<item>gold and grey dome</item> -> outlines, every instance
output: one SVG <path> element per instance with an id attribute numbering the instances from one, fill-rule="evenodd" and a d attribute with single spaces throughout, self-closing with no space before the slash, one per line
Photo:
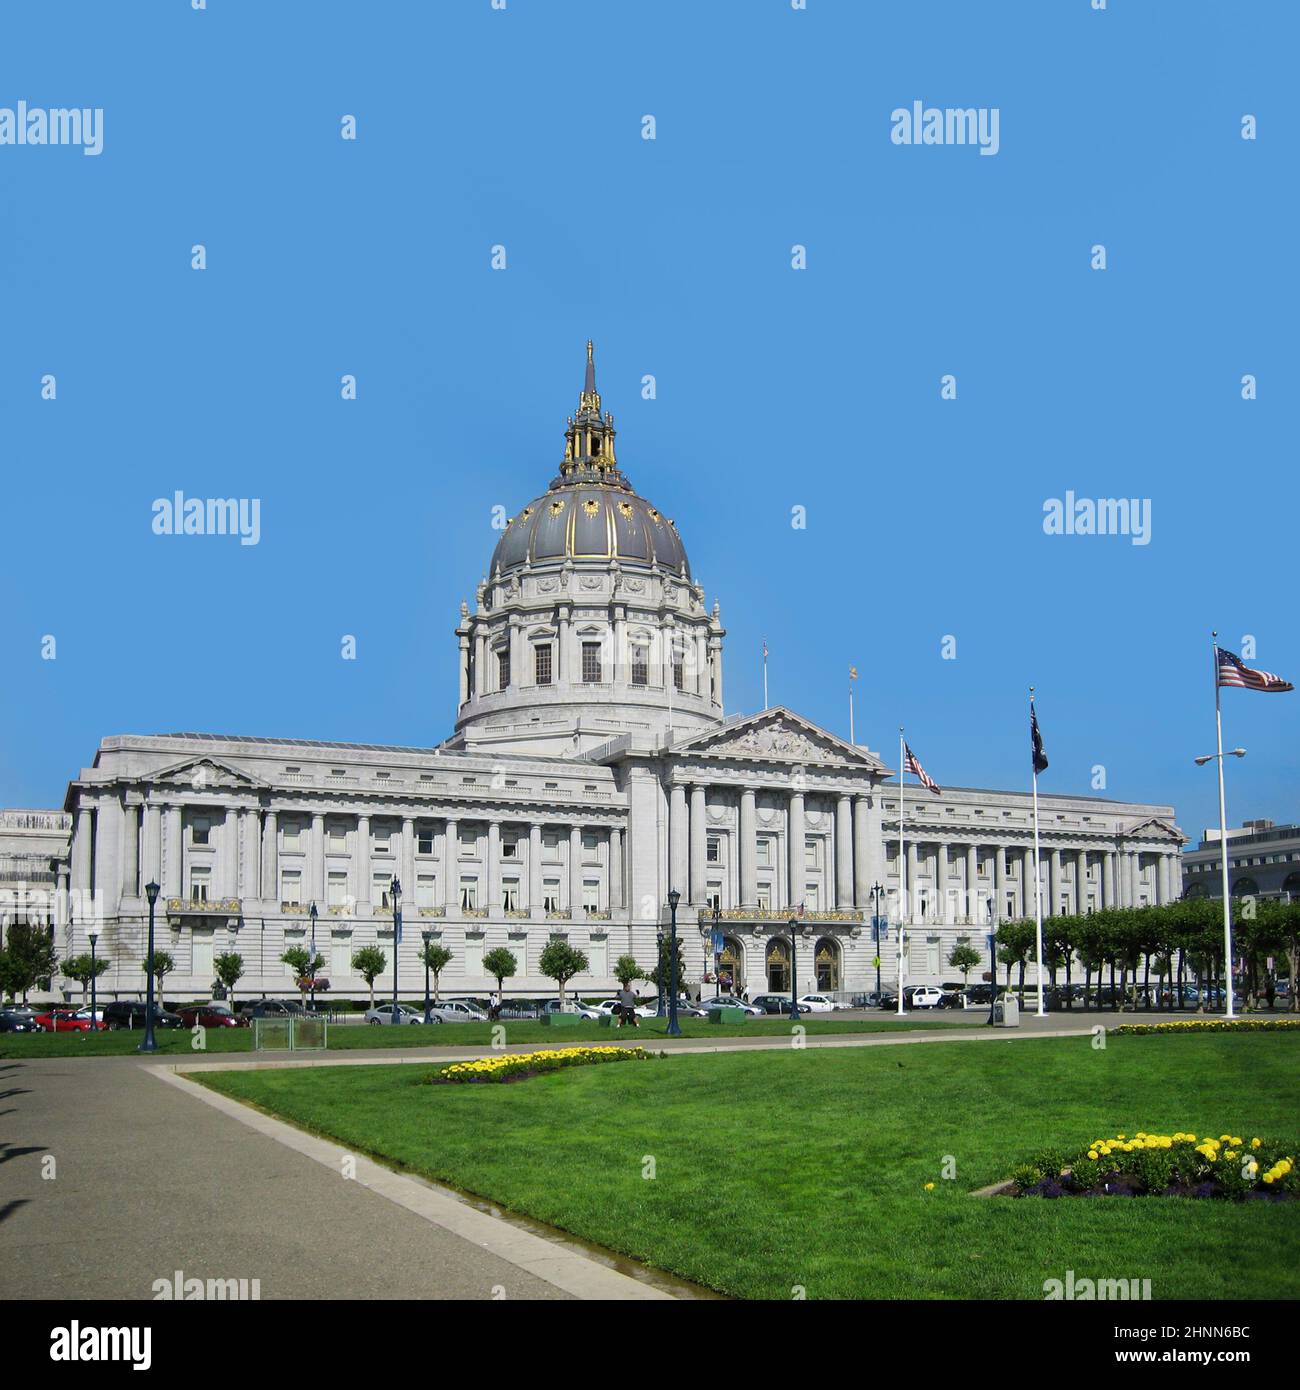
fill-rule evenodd
<path id="1" fill-rule="evenodd" d="M 492 575 L 526 564 L 569 561 L 608 561 L 664 568 L 689 581 L 690 573 L 686 554 L 673 522 L 633 490 L 617 466 L 612 413 L 601 415 L 600 398 L 595 385 L 593 346 L 588 341 L 585 383 L 577 414 L 568 420 L 565 457 L 548 491 L 511 518 L 491 558 Z"/>

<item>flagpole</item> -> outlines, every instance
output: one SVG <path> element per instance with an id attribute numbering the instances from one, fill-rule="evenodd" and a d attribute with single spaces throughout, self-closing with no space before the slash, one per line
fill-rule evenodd
<path id="1" fill-rule="evenodd" d="M 1035 942 L 1036 952 L 1036 971 L 1038 990 L 1037 1016 L 1045 1017 L 1043 978 L 1043 951 L 1039 822 L 1036 760 L 1031 759 L 1033 774 L 1034 867 L 1035 878 L 1036 934 Z M 1031 721 L 1033 720 L 1034 687 L 1030 686 Z"/>
<path id="2" fill-rule="evenodd" d="M 765 710 L 769 707 L 768 694 L 768 676 L 767 669 L 768 651 L 766 641 L 764 641 L 763 648 L 763 706 Z"/>
<path id="3" fill-rule="evenodd" d="M 1217 635 L 1217 629 L 1212 634 L 1212 658 L 1214 669 L 1218 779 L 1221 847 L 1221 872 L 1224 931 L 1226 1018 L 1234 1017 L 1232 958 L 1231 902 L 1229 892 L 1228 869 L 1228 849 L 1226 833 L 1226 810 L 1224 776 L 1224 763 L 1221 720 L 1221 689 L 1219 679 Z"/>
<path id="4" fill-rule="evenodd" d="M 903 968 L 904 921 L 908 914 L 905 907 L 907 890 L 904 850 L 904 799 L 903 795 L 905 759 L 904 728 L 900 725 L 899 778 L 899 852 L 898 865 L 899 887 L 899 918 L 897 948 L 897 963 L 898 983 L 897 1014 L 904 1015 Z"/>
<path id="5" fill-rule="evenodd" d="M 854 719 L 853 686 L 852 681 L 850 678 L 849 693 L 850 737 L 850 744 L 855 746 Z"/>

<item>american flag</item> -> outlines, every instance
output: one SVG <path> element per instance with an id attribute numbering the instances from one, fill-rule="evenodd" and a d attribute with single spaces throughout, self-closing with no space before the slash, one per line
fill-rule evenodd
<path id="1" fill-rule="evenodd" d="M 941 795 L 941 790 L 934 781 L 926 772 L 908 745 L 904 743 L 905 755 L 904 771 L 916 776 L 924 786 L 936 795 Z"/>
<path id="2" fill-rule="evenodd" d="M 1285 692 L 1294 690 L 1293 684 L 1274 674 L 1247 668 L 1238 656 L 1216 646 L 1217 682 L 1218 687 L 1235 686 L 1265 692 Z"/>

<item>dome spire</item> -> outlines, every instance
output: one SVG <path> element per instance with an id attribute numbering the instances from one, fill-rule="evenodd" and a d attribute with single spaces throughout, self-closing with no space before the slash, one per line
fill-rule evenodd
<path id="1" fill-rule="evenodd" d="M 566 449 L 560 472 L 562 479 L 569 479 L 578 474 L 587 474 L 595 481 L 611 482 L 626 486 L 619 472 L 615 452 L 615 433 L 612 414 L 601 414 L 601 396 L 596 388 L 593 341 L 587 341 L 587 354 L 584 384 L 576 414 L 569 418 L 566 433 Z"/>
<path id="2" fill-rule="evenodd" d="M 589 339 L 586 346 L 587 356 L 584 386 L 580 399 L 579 411 L 594 411 L 599 417 L 601 405 L 601 399 L 596 387 L 593 341 Z"/>

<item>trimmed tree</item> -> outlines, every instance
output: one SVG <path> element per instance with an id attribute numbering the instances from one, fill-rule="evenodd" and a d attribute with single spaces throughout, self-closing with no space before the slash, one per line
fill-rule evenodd
<path id="1" fill-rule="evenodd" d="M 233 1007 L 234 999 L 233 990 L 244 973 L 244 964 L 242 956 L 233 952 L 225 952 L 215 957 L 214 966 L 217 978 L 225 988 Z"/>
<path id="2" fill-rule="evenodd" d="M 418 963 L 428 966 L 434 982 L 433 1000 L 437 1003 L 439 996 L 439 982 L 440 972 L 452 959 L 451 951 L 439 943 L 431 941 L 426 944 L 422 943 L 417 955 Z M 373 1000 L 373 980 L 372 983 L 372 1002 Z"/>
<path id="3" fill-rule="evenodd" d="M 307 990 L 306 981 L 311 980 L 324 964 L 324 957 L 318 953 L 313 955 L 307 947 L 295 946 L 286 950 L 280 958 L 281 962 L 289 965 L 294 972 L 296 982 L 300 990 L 300 1001 L 305 1007 Z"/>
<path id="4" fill-rule="evenodd" d="M 369 1007 L 374 1008 L 374 982 L 385 970 L 387 966 L 386 952 L 376 946 L 367 946 L 354 952 L 351 962 L 353 971 L 364 979 L 369 988 Z"/>
<path id="5" fill-rule="evenodd" d="M 51 981 L 58 967 L 56 951 L 51 930 L 31 923 L 15 922 L 8 927 L 5 950 L 0 951 L 0 986 L 6 996 L 21 995 L 23 1004 L 27 1002 L 28 992 L 43 981 Z"/>
<path id="6" fill-rule="evenodd" d="M 645 974 L 632 955 L 625 954 L 618 957 L 613 974 L 622 986 L 626 988 L 638 981 L 646 978 Z"/>
<path id="7" fill-rule="evenodd" d="M 91 980 L 103 975 L 111 966 L 111 959 L 98 954 L 94 958 L 87 952 L 61 961 L 59 968 L 62 974 L 80 984 L 83 992 L 83 1004 L 85 1002 Z"/>
<path id="8" fill-rule="evenodd" d="M 516 975 L 518 968 L 517 957 L 506 947 L 497 947 L 486 953 L 483 959 L 483 970 L 497 981 L 498 1000 L 502 995 L 504 979 Z"/>
<path id="9" fill-rule="evenodd" d="M 163 992 L 163 983 L 167 975 L 173 972 L 175 968 L 175 961 L 172 955 L 166 950 L 155 949 L 151 957 L 145 957 L 142 967 L 146 975 L 152 975 L 156 981 L 159 1003 Z"/>
<path id="10" fill-rule="evenodd" d="M 958 943 L 948 957 L 948 966 L 962 973 L 964 987 L 968 985 L 968 977 L 970 970 L 981 963 L 982 957 L 980 953 L 968 943 Z"/>
<path id="11" fill-rule="evenodd" d="M 557 982 L 561 1010 L 564 1004 L 564 991 L 566 983 L 575 976 L 589 970 L 589 961 L 585 953 L 571 946 L 568 942 L 554 937 L 542 951 L 539 961 L 539 970 L 541 974 Z"/>

